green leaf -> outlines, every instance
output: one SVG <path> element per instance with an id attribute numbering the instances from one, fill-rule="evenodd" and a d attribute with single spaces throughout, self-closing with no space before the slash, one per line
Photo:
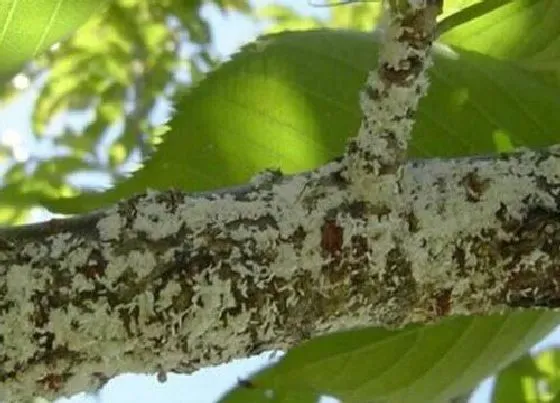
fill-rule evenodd
<path id="1" fill-rule="evenodd" d="M 560 393 L 560 349 L 551 349 L 539 353 L 534 357 L 528 354 L 519 359 L 498 374 L 492 396 L 492 402 L 497 403 L 508 403 L 514 401 L 531 403 L 552 402 L 555 397 L 558 398 Z"/>
<path id="2" fill-rule="evenodd" d="M 29 217 L 30 209 L 24 207 L 11 205 L 7 206 L 0 204 L 0 223 L 11 226 L 20 225 L 24 224 L 29 221 Z"/>
<path id="3" fill-rule="evenodd" d="M 473 388 L 482 379 L 517 357 L 554 327 L 553 323 L 560 319 L 560 313 L 529 312 L 479 317 L 455 317 L 446 319 L 437 324 L 425 326 L 413 325 L 397 331 L 391 331 L 379 328 L 371 328 L 348 331 L 315 338 L 292 349 L 274 366 L 263 370 L 250 380 L 251 388 L 241 387 L 228 394 L 224 401 L 228 403 L 257 402 L 280 402 L 299 401 L 285 398 L 293 390 L 307 389 L 309 393 L 320 393 L 337 397 L 345 403 L 382 402 L 443 402 Z M 317 400 L 299 400 L 300 403 L 313 402 Z M 276 396 L 278 399 L 266 400 L 267 396 Z"/>
<path id="4" fill-rule="evenodd" d="M 533 71 L 556 74 L 560 74 L 560 2 L 556 0 L 520 0 L 508 2 L 504 0 L 488 0 L 469 7 L 450 17 L 447 26 L 462 19 L 469 22 L 458 26 L 443 35 L 440 40 L 470 50 L 476 51 L 502 59 L 515 60 L 524 67 Z M 481 10 L 488 11 L 480 15 Z"/>
<path id="5" fill-rule="evenodd" d="M 2 0 L 0 4 L 0 54 L 2 62 L 0 66 L 0 75 L 5 74 L 15 73 L 23 63 L 35 57 L 37 54 L 74 31 L 107 4 L 107 0 Z"/>
<path id="6" fill-rule="evenodd" d="M 343 153 L 346 139 L 357 134 L 360 117 L 357 95 L 369 71 L 376 62 L 375 45 L 370 34 L 346 31 L 317 30 L 266 36 L 246 47 L 231 61 L 212 73 L 177 104 L 175 115 L 161 145 L 141 169 L 112 189 L 102 193 L 86 193 L 75 198 L 45 201 L 45 205 L 54 211 L 70 213 L 92 210 L 117 201 L 147 188 L 158 189 L 176 188 L 193 191 L 214 189 L 247 182 L 252 175 L 267 168 L 280 167 L 285 174 L 312 169 Z M 414 130 L 411 157 L 447 157 L 505 151 L 512 146 L 540 147 L 556 143 L 560 125 L 558 89 L 545 84 L 530 73 L 510 63 L 469 51 L 439 50 L 431 73 L 432 83 L 428 96 L 422 100 Z"/>

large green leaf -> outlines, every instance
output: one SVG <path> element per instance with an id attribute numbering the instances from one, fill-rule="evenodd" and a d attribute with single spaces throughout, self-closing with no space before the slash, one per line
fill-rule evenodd
<path id="1" fill-rule="evenodd" d="M 482 317 L 456 317 L 447 319 L 435 325 L 423 326 L 410 326 L 398 331 L 373 328 L 343 332 L 314 339 L 291 350 L 274 366 L 259 373 L 250 380 L 251 387 L 239 387 L 224 399 L 227 403 L 260 402 L 282 402 L 315 403 L 317 396 L 327 394 L 341 399 L 344 403 L 385 402 L 443 402 L 472 388 L 485 377 L 491 374 L 525 351 L 552 328 L 551 324 L 560 318 L 560 314 L 538 312 L 534 311 L 503 316 L 497 315 Z M 305 391 L 312 397 L 306 400 L 294 398 L 293 393 L 300 395 Z"/>
<path id="2" fill-rule="evenodd" d="M 37 54 L 75 30 L 108 3 L 107 0 L 1 0 L 0 5 L 0 76 L 15 73 L 23 63 L 35 57 Z"/>
<path id="3" fill-rule="evenodd" d="M 59 212 L 80 212 L 102 207 L 147 188 L 160 189 L 174 187 L 186 190 L 207 190 L 246 182 L 254 174 L 266 168 L 279 167 L 288 174 L 316 167 L 343 153 L 346 138 L 357 133 L 360 117 L 357 94 L 376 59 L 375 48 L 371 35 L 359 32 L 319 30 L 310 32 L 289 33 L 267 36 L 246 47 L 230 62 L 225 64 L 184 97 L 178 104 L 168 132 L 159 148 L 140 170 L 108 191 L 101 193 L 86 193 L 75 198 L 46 201 L 46 207 Z M 538 147 L 556 143 L 560 127 L 560 99 L 558 89 L 544 84 L 532 74 L 510 63 L 473 52 L 448 50 L 438 52 L 435 65 L 431 72 L 432 84 L 428 95 L 422 102 L 413 135 L 412 157 L 455 156 L 508 150 L 512 146 Z"/>

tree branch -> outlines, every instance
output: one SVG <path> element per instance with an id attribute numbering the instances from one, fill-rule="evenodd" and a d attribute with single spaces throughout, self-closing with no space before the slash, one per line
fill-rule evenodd
<path id="1" fill-rule="evenodd" d="M 143 194 L 84 219 L 64 220 L 2 231 L 3 245 L 0 256 L 0 338 L 5 349 L 0 356 L 0 380 L 10 402 L 30 395 L 40 387 L 48 397 L 95 388 L 118 372 L 158 370 L 183 372 L 269 349 L 284 349 L 316 335 L 362 325 L 398 327 L 413 322 L 427 323 L 452 314 L 482 314 L 522 307 L 560 307 L 560 215 L 558 211 L 560 182 L 560 147 L 542 151 L 495 157 L 410 162 L 402 179 L 402 193 L 407 208 L 396 218 L 389 207 L 352 198 L 349 183 L 341 175 L 344 165 L 336 161 L 316 171 L 220 195 L 192 197 L 176 191 Z"/>

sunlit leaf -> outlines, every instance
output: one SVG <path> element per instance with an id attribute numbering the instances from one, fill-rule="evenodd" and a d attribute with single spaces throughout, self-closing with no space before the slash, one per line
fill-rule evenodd
<path id="1" fill-rule="evenodd" d="M 13 205 L 4 205 L 0 204 L 0 223 L 7 225 L 20 225 L 25 223 L 28 219 L 30 210 L 26 208 L 17 207 Z"/>
<path id="2" fill-rule="evenodd" d="M 560 2 L 556 0 L 519 0 L 515 1 L 497 0 L 487 0 L 465 10 L 451 18 L 468 20 L 468 23 L 462 24 L 444 34 L 441 39 L 447 43 L 453 44 L 469 50 L 473 50 L 504 59 L 515 60 L 521 65 L 526 68 L 539 73 L 546 72 L 555 74 L 560 72 Z M 488 11 L 481 14 L 480 10 Z"/>
<path id="3" fill-rule="evenodd" d="M 144 35 L 146 39 L 146 45 L 150 50 L 154 51 L 164 43 L 168 39 L 169 35 L 169 31 L 164 25 L 160 24 L 151 24 L 145 28 Z"/>
<path id="4" fill-rule="evenodd" d="M 93 15 L 101 11 L 107 5 L 107 0 L 2 0 L 0 4 L 0 52 L 2 63 L 0 63 L 0 74 L 10 72 L 16 72 L 23 63 L 34 58 L 37 54 L 74 31 Z"/>
<path id="5" fill-rule="evenodd" d="M 119 142 L 112 144 L 108 151 L 109 163 L 112 168 L 116 167 L 123 163 L 128 155 L 126 146 Z"/>

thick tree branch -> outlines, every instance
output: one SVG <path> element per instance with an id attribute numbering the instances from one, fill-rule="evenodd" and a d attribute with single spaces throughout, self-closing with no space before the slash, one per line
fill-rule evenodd
<path id="1" fill-rule="evenodd" d="M 413 322 L 427 323 L 446 315 L 490 313 L 520 307 L 560 307 L 560 213 L 560 148 L 550 150 L 489 158 L 420 161 L 407 165 L 402 180 L 402 194 L 407 203 L 403 215 L 395 217 L 387 206 L 352 198 L 348 183 L 340 174 L 345 165 L 334 162 L 312 173 L 261 184 L 260 188 L 195 198 L 174 191 L 144 194 L 87 218 L 34 226 L 4 230 L 0 260 L 0 337 L 4 348 L 0 356 L 0 378 L 7 400 L 28 396 L 40 386 L 49 397 L 94 388 L 114 374 L 125 371 L 187 371 L 268 349 L 284 349 L 313 336 L 361 325 L 401 326 Z"/>

